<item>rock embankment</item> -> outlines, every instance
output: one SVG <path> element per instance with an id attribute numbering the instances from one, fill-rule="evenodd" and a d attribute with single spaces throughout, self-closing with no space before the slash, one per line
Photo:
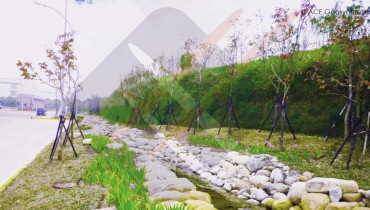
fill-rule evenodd
<path id="1" fill-rule="evenodd" d="M 258 205 L 274 209 L 301 209 L 308 210 L 325 209 L 329 210 L 340 209 L 370 209 L 370 190 L 361 190 L 355 181 L 330 178 L 315 177 L 313 173 L 307 172 L 302 173 L 291 169 L 282 163 L 275 157 L 268 155 L 249 155 L 233 151 L 229 152 L 216 150 L 208 147 L 197 147 L 184 142 L 168 139 L 161 133 L 156 134 L 154 139 L 143 138 L 143 131 L 137 129 L 119 128 L 112 135 L 116 138 L 126 143 L 130 149 L 136 153 L 136 164 L 140 167 L 146 167 L 147 171 L 146 179 L 150 197 L 154 200 L 172 204 L 184 202 L 192 209 L 196 209 L 198 205 L 205 206 L 204 210 L 213 208 L 208 194 L 195 191 L 195 187 L 189 180 L 178 178 L 169 168 L 178 167 L 192 172 L 201 179 L 208 182 L 214 187 L 227 193 L 233 194 L 251 205 Z"/>

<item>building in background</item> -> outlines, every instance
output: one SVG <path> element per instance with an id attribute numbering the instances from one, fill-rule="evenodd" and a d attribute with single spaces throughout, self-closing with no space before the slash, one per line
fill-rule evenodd
<path id="1" fill-rule="evenodd" d="M 35 110 L 38 108 L 45 108 L 45 100 L 42 98 L 34 95 L 28 94 L 19 94 L 17 97 L 17 106 L 19 110 L 24 110 L 28 111 L 31 110 Z"/>
<path id="2" fill-rule="evenodd" d="M 41 85 L 39 81 L 26 80 L 18 78 L 0 78 L 0 97 L 11 97 L 15 98 L 16 97 L 20 94 L 28 94 L 37 96 L 43 98 L 55 99 L 56 95 L 55 90 L 54 90 L 50 87 L 45 85 Z"/>
<path id="3" fill-rule="evenodd" d="M 20 79 L 12 78 L 0 78 L 0 97 L 17 97 L 21 89 L 21 81 Z"/>

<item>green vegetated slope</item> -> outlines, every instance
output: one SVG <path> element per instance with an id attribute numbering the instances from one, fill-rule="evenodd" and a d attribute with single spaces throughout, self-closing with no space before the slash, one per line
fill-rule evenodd
<path id="1" fill-rule="evenodd" d="M 203 74 L 201 105 L 207 127 L 218 127 L 227 108 L 227 102 L 231 81 L 233 84 L 232 92 L 234 108 L 241 127 L 246 128 L 259 128 L 272 105 L 275 99 L 275 90 L 271 84 L 267 73 L 271 67 L 270 62 L 274 59 L 281 59 L 277 57 L 273 57 L 263 61 L 254 61 L 237 65 L 237 73 L 231 79 L 228 67 L 218 67 L 205 70 Z M 332 53 L 326 65 L 321 66 L 322 70 L 340 71 L 338 57 L 342 57 L 343 53 L 333 46 L 328 49 L 320 49 L 304 52 L 302 61 L 297 66 L 303 73 L 296 74 L 290 92 L 287 103 L 288 116 L 296 132 L 313 135 L 325 135 L 345 103 L 345 98 L 341 96 L 326 94 L 327 89 L 320 89 L 318 84 L 309 79 L 309 71 L 313 69 L 316 59 L 328 50 Z M 193 71 L 179 74 L 176 79 L 173 101 L 175 115 L 179 123 L 184 126 L 188 126 L 195 110 L 198 93 L 198 71 Z M 124 123 L 128 122 L 131 111 L 128 96 L 122 97 L 124 90 L 118 89 L 104 102 L 100 114 L 111 121 Z M 160 90 L 157 98 L 152 88 L 147 88 L 146 100 L 143 104 L 143 117 L 148 121 L 158 100 L 159 110 L 163 118 L 168 105 L 171 86 L 171 77 L 160 79 Z M 343 135 L 343 124 L 342 120 L 338 123 L 335 135 Z M 272 123 L 272 115 L 264 128 L 270 130 Z"/>

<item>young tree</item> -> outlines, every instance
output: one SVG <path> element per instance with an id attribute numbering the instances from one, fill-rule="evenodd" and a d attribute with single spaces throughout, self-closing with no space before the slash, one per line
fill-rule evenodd
<path id="1" fill-rule="evenodd" d="M 321 58 L 317 60 L 315 67 L 310 73 L 311 78 L 315 80 L 320 86 L 320 88 L 328 91 L 328 93 L 345 97 L 349 101 L 345 115 L 344 126 L 344 137 L 348 136 L 350 130 L 354 127 L 355 118 L 359 118 L 362 110 L 364 94 L 366 94 L 366 89 L 370 88 L 369 78 L 370 58 L 369 14 L 370 8 L 365 9 L 361 1 L 353 1 L 353 5 L 348 7 L 346 11 L 342 11 L 338 3 L 335 6 L 331 11 L 338 11 L 319 18 L 312 19 L 313 24 L 319 32 L 327 34 L 329 46 L 324 46 L 324 52 Z M 325 66 L 332 65 L 329 61 L 336 62 L 336 68 L 325 68 Z M 356 115 L 350 111 L 354 108 Z"/>
<path id="2" fill-rule="evenodd" d="M 238 62 L 242 62 L 243 55 L 246 49 L 245 42 L 246 37 L 244 36 L 242 31 L 236 30 L 238 19 L 233 21 L 234 32 L 228 36 L 228 44 L 225 49 L 226 50 L 221 51 L 220 59 L 219 59 L 223 66 L 227 66 L 229 70 L 231 81 L 229 90 L 228 99 L 228 106 L 226 111 L 221 122 L 220 127 L 218 131 L 218 135 L 219 135 L 226 117 L 228 112 L 229 114 L 228 137 L 232 136 L 231 135 L 232 118 L 234 117 L 236 123 L 239 129 L 240 127 L 236 115 L 233 108 L 232 92 L 233 88 L 233 83 L 234 79 L 233 78 L 237 69 Z"/>
<path id="3" fill-rule="evenodd" d="M 276 94 L 279 95 L 280 111 L 278 117 L 274 120 L 273 127 L 267 141 L 269 140 L 275 128 L 278 118 L 281 117 L 280 147 L 282 148 L 283 144 L 285 125 L 285 120 L 290 125 L 286 115 L 286 102 L 291 86 L 292 85 L 296 74 L 301 74 L 301 70 L 297 67 L 297 63 L 301 60 L 303 53 L 299 54 L 298 52 L 305 50 L 304 40 L 302 40 L 302 35 L 303 35 L 310 17 L 310 12 L 314 6 L 309 0 L 302 0 L 300 10 L 293 13 L 294 16 L 298 19 L 296 23 L 292 22 L 293 16 L 289 16 L 289 8 L 276 8 L 275 14 L 273 16 L 273 23 L 272 27 L 275 29 L 269 37 L 268 44 L 269 48 L 265 49 L 266 43 L 262 41 L 260 54 L 264 56 L 268 55 L 273 56 L 279 56 L 277 57 L 269 57 L 269 67 L 264 70 L 267 74 L 276 91 Z"/>
<path id="4" fill-rule="evenodd" d="M 206 127 L 202 114 L 201 110 L 201 106 L 202 88 L 202 79 L 203 72 L 206 68 L 209 61 L 215 49 L 213 45 L 209 42 L 206 40 L 196 45 L 194 40 L 188 39 L 185 43 L 185 48 L 188 52 L 191 47 L 194 46 L 194 48 L 192 51 L 192 65 L 198 72 L 198 92 L 197 107 L 195 111 L 192 119 L 190 123 L 188 131 L 190 131 L 194 119 L 196 120 L 194 126 L 194 132 L 193 132 L 195 135 L 196 130 L 200 124 L 200 120 L 202 120 L 204 128 L 205 127 Z"/>
<path id="5" fill-rule="evenodd" d="M 37 80 L 57 90 L 60 95 L 61 99 L 61 103 L 58 110 L 57 114 L 59 115 L 63 113 L 68 98 L 73 96 L 77 92 L 81 89 L 81 85 L 79 81 L 79 72 L 77 67 L 75 63 L 77 59 L 75 55 L 73 50 L 74 36 L 74 32 L 66 33 L 57 37 L 55 44 L 57 49 L 55 50 L 50 48 L 46 50 L 46 55 L 47 61 L 42 62 L 38 64 L 38 67 L 34 67 L 32 63 L 28 61 L 18 61 L 16 65 L 21 72 L 21 76 L 25 79 L 32 80 Z"/>

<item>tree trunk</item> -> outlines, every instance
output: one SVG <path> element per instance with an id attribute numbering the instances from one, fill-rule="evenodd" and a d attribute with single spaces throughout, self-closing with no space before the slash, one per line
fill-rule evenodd
<path id="1" fill-rule="evenodd" d="M 57 114 L 58 116 L 64 114 L 65 108 L 65 97 L 63 93 L 61 93 L 60 102 L 60 106 L 59 106 Z"/>

